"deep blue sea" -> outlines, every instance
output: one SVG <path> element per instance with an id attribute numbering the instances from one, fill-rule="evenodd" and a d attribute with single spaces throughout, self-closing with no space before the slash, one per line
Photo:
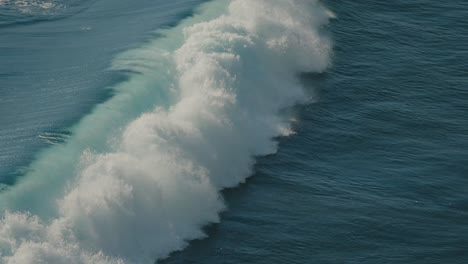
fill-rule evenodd
<path id="1" fill-rule="evenodd" d="M 0 264 L 80 264 L 199 263 L 461 263 L 468 263 L 468 1 L 421 0 L 411 1 L 275 0 L 120 0 L 0 0 Z"/>

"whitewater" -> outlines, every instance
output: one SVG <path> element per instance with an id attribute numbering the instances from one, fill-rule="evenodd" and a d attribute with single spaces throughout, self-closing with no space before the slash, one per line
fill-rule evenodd
<path id="1" fill-rule="evenodd" d="M 294 118 L 286 109 L 296 104 L 310 101 L 310 96 L 301 85 L 300 72 L 321 73 L 330 66 L 331 42 L 324 30 L 333 14 L 316 0 L 219 0 L 202 5 L 193 17 L 186 19 L 174 28 L 159 31 L 156 37 L 140 48 L 123 53 L 113 63 L 113 70 L 125 72 L 128 79 L 115 87 L 115 96 L 99 105 L 76 125 L 66 143 L 55 146 L 41 153 L 31 165 L 28 173 L 19 182 L 0 193 L 0 198 L 3 217 L 0 223 L 0 264 L 52 263 L 151 263 L 185 247 L 190 240 L 205 237 L 202 228 L 208 224 L 219 222 L 219 213 L 225 208 L 220 191 L 225 188 L 234 187 L 251 175 L 256 156 L 275 153 L 277 148 L 274 138 L 292 134 L 291 123 Z"/>

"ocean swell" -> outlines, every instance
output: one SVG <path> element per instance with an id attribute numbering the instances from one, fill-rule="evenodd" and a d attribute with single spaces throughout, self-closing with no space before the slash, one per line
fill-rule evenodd
<path id="1" fill-rule="evenodd" d="M 219 213 L 224 207 L 220 189 L 236 186 L 251 174 L 255 156 L 274 153 L 276 149 L 275 137 L 292 133 L 289 125 L 291 117 L 280 111 L 307 99 L 297 74 L 301 72 L 322 72 L 329 66 L 330 42 L 320 31 L 333 15 L 314 0 L 235 0 L 230 1 L 215 1 L 204 6 L 198 15 L 185 21 L 181 25 L 164 33 L 165 38 L 155 40 L 140 49 L 125 53 L 116 60 L 114 68 L 130 72 L 129 80 L 116 89 L 116 96 L 102 105 L 78 124 L 71 139 L 65 145 L 53 148 L 33 165 L 33 173 L 3 194 L 6 211 L 0 223 L 0 263 L 72 263 L 150 263 L 186 246 L 187 241 L 203 237 L 202 226 L 219 221 Z M 42 194 L 41 206 L 48 207 L 47 213 L 17 211 L 17 200 L 31 201 Z M 154 108 L 133 119 L 134 115 L 147 108 Z M 24 199 L 23 194 L 32 198 Z"/>

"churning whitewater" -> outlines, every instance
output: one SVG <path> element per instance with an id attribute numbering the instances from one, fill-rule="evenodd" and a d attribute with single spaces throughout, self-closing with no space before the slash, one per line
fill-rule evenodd
<path id="1" fill-rule="evenodd" d="M 100 105 L 73 128 L 73 135 L 66 144 L 56 146 L 43 153 L 31 166 L 30 172 L 17 184 L 1 194 L 3 217 L 0 223 L 0 263 L 47 263 L 150 263 L 186 246 L 187 241 L 203 237 L 202 226 L 220 221 L 218 215 L 224 208 L 220 190 L 237 185 L 250 175 L 255 156 L 276 152 L 274 137 L 291 134 L 289 126 L 291 117 L 282 110 L 307 99 L 307 94 L 302 90 L 298 74 L 302 72 L 322 72 L 328 67 L 331 48 L 330 40 L 320 32 L 333 15 L 315 0 L 224 0 L 210 2 L 202 7 L 197 15 L 184 21 L 178 27 L 162 32 L 163 36 L 138 49 L 124 53 L 114 63 L 114 69 L 127 72 L 129 79 L 117 86 L 115 97 Z"/>

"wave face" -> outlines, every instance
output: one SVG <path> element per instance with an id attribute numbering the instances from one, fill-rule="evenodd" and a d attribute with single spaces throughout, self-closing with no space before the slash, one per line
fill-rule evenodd
<path id="1" fill-rule="evenodd" d="M 202 226 L 219 221 L 219 212 L 225 208 L 219 190 L 237 185 L 250 175 L 255 156 L 276 152 L 274 137 L 291 134 L 289 126 L 291 118 L 281 110 L 308 99 L 300 84 L 298 72 L 322 72 L 329 66 L 330 42 L 320 31 L 333 15 L 314 0 L 235 0 L 211 2 L 204 6 L 196 16 L 185 21 L 178 26 L 162 33 L 165 37 L 154 40 L 142 48 L 122 54 L 115 62 L 114 69 L 129 71 L 129 80 L 116 87 L 116 95 L 82 120 L 67 143 L 48 150 L 33 164 L 30 175 L 25 176 L 23 181 L 2 193 L 0 198 L 6 211 L 0 223 L 0 263 L 73 263 L 150 263 L 186 246 L 188 240 L 204 237 Z M 154 109 L 140 114 L 146 108 Z"/>

